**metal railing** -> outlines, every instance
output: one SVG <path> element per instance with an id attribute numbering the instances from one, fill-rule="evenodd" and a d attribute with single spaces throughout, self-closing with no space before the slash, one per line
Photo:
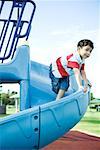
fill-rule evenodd
<path id="1" fill-rule="evenodd" d="M 18 43 L 20 38 L 23 38 L 27 40 L 29 36 L 31 28 L 31 25 L 34 14 L 36 7 L 35 3 L 31 0 L 0 0 L 0 60 L 2 64 L 5 61 L 3 60 L 13 59 L 14 55 L 16 51 L 16 47 Z"/>

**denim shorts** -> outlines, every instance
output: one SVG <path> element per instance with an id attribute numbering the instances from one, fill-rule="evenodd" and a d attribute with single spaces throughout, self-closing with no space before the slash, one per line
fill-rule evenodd
<path id="1" fill-rule="evenodd" d="M 49 76 L 51 78 L 52 90 L 57 94 L 59 90 L 60 89 L 67 90 L 69 86 L 69 76 L 61 78 L 57 78 L 53 75 L 52 70 L 52 65 L 50 65 Z"/>

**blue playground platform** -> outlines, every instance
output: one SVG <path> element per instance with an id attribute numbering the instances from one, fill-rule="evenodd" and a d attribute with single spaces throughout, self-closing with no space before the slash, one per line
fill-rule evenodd
<path id="1" fill-rule="evenodd" d="M 31 25 L 36 7 L 35 3 L 31 0 L 0 0 L 0 62 L 1 60 L 0 69 L 0 83 L 20 83 L 20 112 L 0 119 L 0 150 L 35 150 L 40 149 L 44 147 L 57 139 L 67 132 L 77 124 L 83 116 L 86 111 L 88 105 L 89 99 L 89 90 L 87 93 L 83 93 L 83 91 L 78 91 L 76 85 L 75 80 L 73 75 L 70 79 L 71 83 L 73 82 L 73 88 L 71 84 L 70 87 L 64 98 L 59 101 L 55 101 L 56 95 L 52 90 L 50 81 L 49 76 L 49 67 L 45 65 L 30 60 L 30 49 L 26 42 L 21 45 L 22 46 L 17 47 L 18 43 L 23 37 L 27 42 L 31 29 Z M 27 20 L 24 20 L 24 16 L 25 10 L 29 7 L 33 10 Z M 7 7 L 5 6 L 9 6 L 8 16 L 2 15 Z M 17 16 L 14 19 L 13 16 Z M 25 29 L 23 34 L 23 28 Z"/>

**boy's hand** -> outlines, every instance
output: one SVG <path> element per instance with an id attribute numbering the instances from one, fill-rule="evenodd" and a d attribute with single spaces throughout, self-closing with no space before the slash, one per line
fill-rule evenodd
<path id="1" fill-rule="evenodd" d="M 86 93 L 88 89 L 88 87 L 86 85 L 83 89 L 83 92 Z"/>
<path id="2" fill-rule="evenodd" d="M 83 87 L 84 86 L 79 86 L 79 90 L 82 90 L 85 94 L 87 92 L 88 88 L 87 86 Z"/>

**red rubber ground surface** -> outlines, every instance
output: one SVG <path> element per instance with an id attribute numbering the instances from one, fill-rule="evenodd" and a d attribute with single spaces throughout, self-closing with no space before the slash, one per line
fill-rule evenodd
<path id="1" fill-rule="evenodd" d="M 75 131 L 70 131 L 70 132 L 66 134 L 62 137 L 51 144 L 50 144 L 41 150 L 100 150 L 100 137 L 92 136 L 81 132 Z"/>

